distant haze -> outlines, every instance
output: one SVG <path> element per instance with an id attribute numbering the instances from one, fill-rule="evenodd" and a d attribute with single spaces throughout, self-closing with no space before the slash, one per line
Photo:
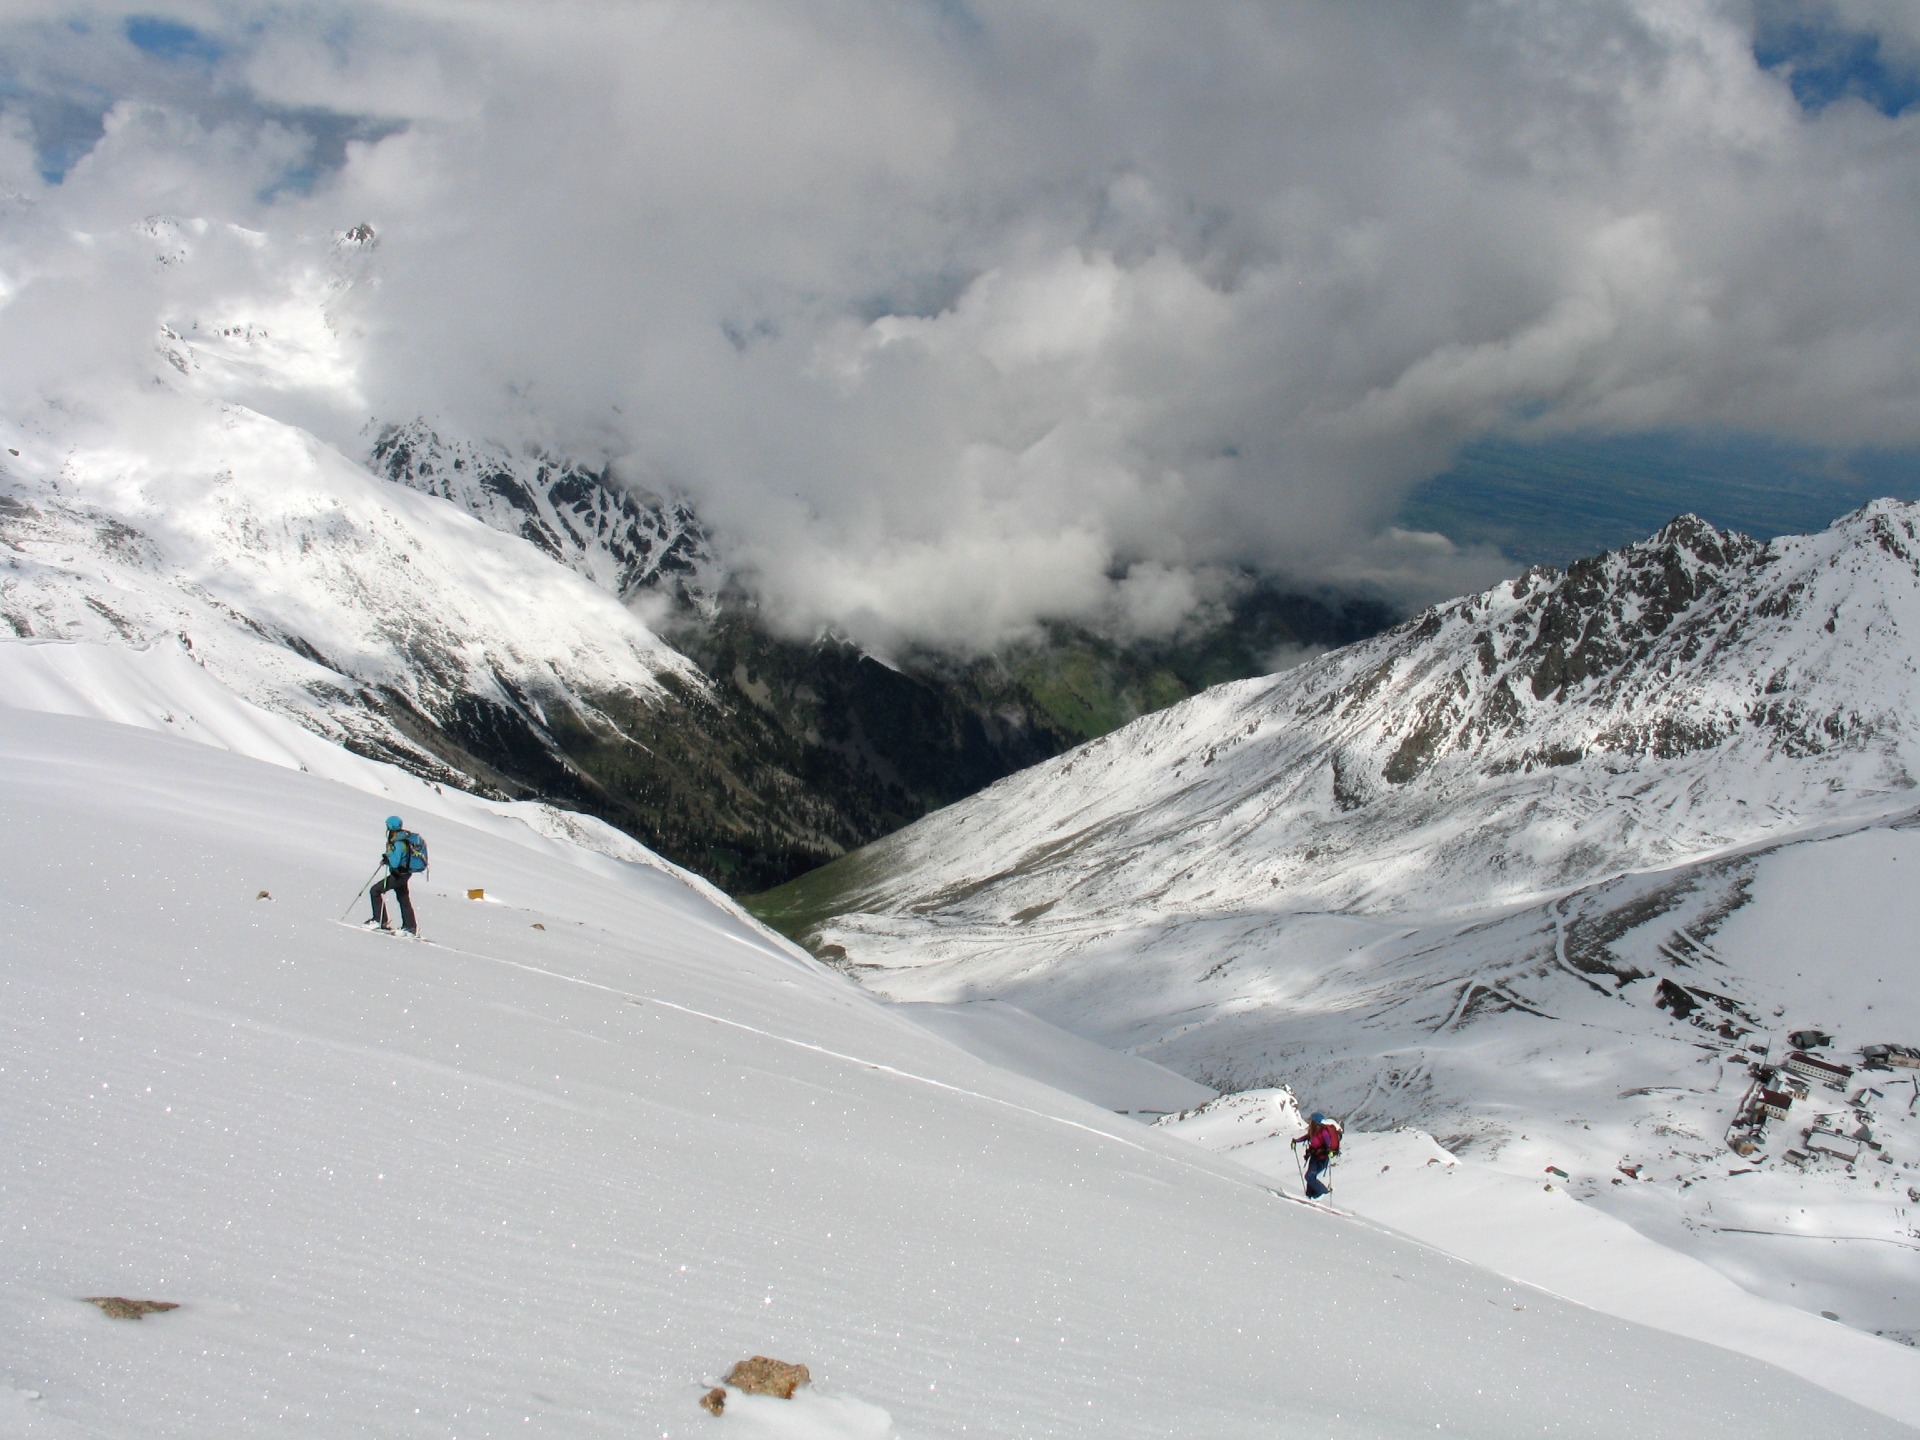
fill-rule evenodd
<path id="1" fill-rule="evenodd" d="M 992 646 L 1057 617 L 1131 634 L 1168 632 L 1241 569 L 1414 600 L 1469 589 L 1508 562 L 1395 523 L 1407 494 L 1471 443 L 1709 430 L 1814 446 L 1920 446 L 1920 26 L 1913 7 L 1870 0 L 1369 5 L 1210 0 L 977 0 L 468 3 L 54 5 L 26 0 L 0 20 L 0 406 L 113 418 L 128 387 L 151 386 L 159 325 L 218 313 L 290 335 L 324 301 L 329 323 L 311 342 L 194 382 L 358 448 L 366 421 L 426 415 L 456 431 L 612 459 L 637 484 L 689 494 L 785 626 L 833 626 L 872 645 Z M 123 237 L 154 213 L 216 221 L 185 265 Z M 350 292 L 327 291 L 327 241 L 363 221 L 380 237 Z"/>
<path id="2" fill-rule="evenodd" d="M 1666 432 L 1602 437 L 1577 435 L 1525 442 L 1492 438 L 1467 445 L 1451 470 L 1414 488 L 1400 512 L 1403 525 L 1441 531 L 1458 542 L 1496 544 L 1515 564 L 1561 564 L 1638 541 L 1684 511 L 1761 539 L 1821 531 L 1837 518 L 1878 497 L 1920 500 L 1920 455 L 1913 451 L 1792 444 L 1765 437 Z"/>

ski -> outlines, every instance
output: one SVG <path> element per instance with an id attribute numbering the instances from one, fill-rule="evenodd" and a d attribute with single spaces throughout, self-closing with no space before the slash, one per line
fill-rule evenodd
<path id="1" fill-rule="evenodd" d="M 1350 1219 L 1355 1218 L 1353 1213 L 1328 1204 L 1324 1200 L 1310 1199 L 1301 1195 L 1296 1195 L 1268 1187 L 1267 1193 L 1293 1204 L 1321 1211 L 1321 1212 Z"/>
<path id="2" fill-rule="evenodd" d="M 374 936 L 395 940 L 402 940 L 425 945 L 437 945 L 418 931 L 410 933 L 396 927 L 378 927 L 359 922 L 341 920 L 332 922 L 344 928 Z"/>

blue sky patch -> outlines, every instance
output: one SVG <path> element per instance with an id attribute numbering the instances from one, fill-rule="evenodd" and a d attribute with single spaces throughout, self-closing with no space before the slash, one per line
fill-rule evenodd
<path id="1" fill-rule="evenodd" d="M 91 151 L 104 132 L 105 103 L 54 96 L 35 96 L 24 104 L 34 134 L 36 167 L 42 179 L 49 184 L 61 184 L 71 167 Z"/>
<path id="2" fill-rule="evenodd" d="M 226 49 L 218 41 L 189 25 L 158 16 L 132 16 L 125 21 L 124 30 L 127 40 L 142 52 L 167 61 L 196 61 L 211 63 L 219 59 Z"/>
<path id="3" fill-rule="evenodd" d="M 312 108 L 284 109 L 274 107 L 260 113 L 307 137 L 307 155 L 259 193 L 260 200 L 270 203 L 284 197 L 309 195 L 321 179 L 335 172 L 345 164 L 348 146 L 354 142 L 376 142 L 405 128 L 404 122 Z"/>
<path id="4" fill-rule="evenodd" d="M 1838 100 L 1855 97 L 1891 118 L 1920 106 L 1920 67 L 1891 60 L 1879 33 L 1846 28 L 1830 8 L 1776 1 L 1758 7 L 1753 53 L 1760 67 L 1783 74 L 1802 109 L 1816 114 Z"/>

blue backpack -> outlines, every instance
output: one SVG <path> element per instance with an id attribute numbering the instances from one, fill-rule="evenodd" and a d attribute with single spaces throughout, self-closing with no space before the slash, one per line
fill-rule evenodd
<path id="1" fill-rule="evenodd" d="M 428 869 L 428 852 L 426 843 L 423 837 L 414 832 L 402 830 L 396 833 L 395 838 L 404 848 L 405 856 L 404 868 L 411 873 L 421 873 Z"/>

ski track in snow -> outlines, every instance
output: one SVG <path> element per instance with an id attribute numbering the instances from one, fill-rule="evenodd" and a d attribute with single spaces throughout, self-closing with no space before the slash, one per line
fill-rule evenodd
<path id="1" fill-rule="evenodd" d="M 866 1069 L 890 1074 L 909 1081 L 996 1105 L 1000 1105 L 1043 1120 L 1080 1130 L 1134 1150 L 1141 1150 L 1145 1147 L 1105 1129 L 1091 1126 L 1060 1116 L 1050 1114 L 885 1064 L 848 1054 L 748 1025 L 742 1022 L 655 997 L 641 997 L 645 1002 L 732 1027 L 784 1044 L 826 1055 Z"/>
<path id="2" fill-rule="evenodd" d="M 729 1026 L 778 1043 L 824 1055 L 864 1069 L 890 1074 L 905 1080 L 996 1105 L 1000 1105 L 1049 1122 L 1068 1126 L 1136 1150 L 1144 1147 L 1113 1132 L 1056 1115 L 1049 1114 L 919 1074 L 781 1034 L 734 1019 L 650 995 L 640 995 L 586 979 L 518 961 L 443 944 L 423 937 L 422 942 L 437 949 L 618 996 L 632 1004 L 650 1004 L 721 1025 Z M 335 921 L 355 931 L 366 927 Z"/>

